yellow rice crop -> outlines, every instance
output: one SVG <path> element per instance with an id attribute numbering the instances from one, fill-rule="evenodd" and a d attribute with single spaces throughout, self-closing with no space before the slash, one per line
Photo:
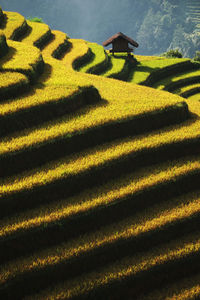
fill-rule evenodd
<path id="1" fill-rule="evenodd" d="M 3 33 L 4 33 L 7 39 L 11 38 L 12 35 L 15 30 L 16 29 L 22 26 L 22 25 L 25 21 L 25 18 L 21 15 L 18 13 L 14 12 L 10 12 L 4 11 L 4 13 L 7 19 L 6 23 L 6 27 L 3 29 Z"/>
<path id="2" fill-rule="evenodd" d="M 35 47 L 27 44 L 27 45 L 22 43 L 8 40 L 7 42 L 9 47 L 10 47 L 8 54 L 1 58 L 0 61 L 1 68 L 5 70 L 31 70 L 33 69 L 32 65 L 33 65 L 39 60 L 40 56 L 41 55 L 39 50 Z M 23 58 L 26 57 L 26 59 Z"/>
<path id="3" fill-rule="evenodd" d="M 118 223 L 107 226 L 102 229 L 92 233 L 83 235 L 82 237 L 62 244 L 62 245 L 43 250 L 33 256 L 23 259 L 19 259 L 5 267 L 0 274 L 0 282 L 3 282 L 9 278 L 16 276 L 18 274 L 28 270 L 38 269 L 48 265 L 56 264 L 69 259 L 72 257 L 107 244 L 113 244 L 119 240 L 123 239 L 125 240 L 134 237 L 136 237 L 143 233 L 152 231 L 163 226 L 191 216 L 200 211 L 200 203 L 199 192 L 198 195 L 192 194 L 175 199 L 172 199 L 169 203 L 159 204 L 158 207 L 153 207 L 144 213 L 139 213 L 136 215 Z M 7 230 L 4 234 L 9 232 Z"/>
<path id="4" fill-rule="evenodd" d="M 189 236 L 181 238 L 179 241 L 172 241 L 159 247 L 151 249 L 152 250 L 145 253 L 140 253 L 131 257 L 126 257 L 119 261 L 106 267 L 103 267 L 86 275 L 81 276 L 66 282 L 61 283 L 46 290 L 37 295 L 28 297 L 28 299 L 68 299 L 73 296 L 77 296 L 91 291 L 95 288 L 120 280 L 124 280 L 130 276 L 134 276 L 143 271 L 148 270 L 150 271 L 153 267 L 158 266 L 177 259 L 186 257 L 186 256 L 200 252 L 200 241 L 198 232 Z M 32 270 L 34 263 L 38 264 L 40 268 L 47 263 L 50 263 L 50 257 L 43 255 L 43 259 L 39 259 L 31 264 L 27 265 L 27 269 Z M 4 272 L 2 277 L 6 278 L 10 276 L 9 269 Z M 57 262 L 58 256 L 54 255 L 52 262 L 53 264 Z M 13 272 L 14 268 L 12 265 L 11 272 Z M 68 254 L 65 251 L 63 255 Z M 72 251 L 75 250 L 73 247 Z M 20 262 L 19 267 L 20 269 Z"/>
<path id="5" fill-rule="evenodd" d="M 166 59 L 163 57 L 156 56 L 152 56 L 138 55 L 134 55 L 134 56 L 137 60 L 137 61 L 141 62 L 142 61 L 146 61 L 159 60 Z"/>
<path id="6" fill-rule="evenodd" d="M 63 63 L 66 65 L 68 70 L 72 70 L 73 68 L 72 63 L 78 58 L 83 56 L 87 54 L 89 50 L 89 48 L 85 40 L 79 39 L 69 39 L 69 42 L 73 45 L 69 53 L 68 51 L 62 59 Z"/>
<path id="7" fill-rule="evenodd" d="M 77 196 L 74 196 L 52 204 L 48 204 L 44 205 L 38 209 L 34 209 L 29 212 L 23 213 L 12 218 L 4 219 L 0 224 L 0 236 L 8 235 L 12 233 L 25 230 L 52 222 L 58 221 L 81 212 L 89 211 L 92 209 L 101 205 L 106 205 L 113 202 L 116 199 L 123 198 L 149 187 L 173 178 L 184 172 L 184 166 L 178 165 L 165 164 L 160 166 L 149 167 L 125 176 L 117 180 L 104 184 L 101 188 L 97 187 L 86 191 Z M 162 203 L 156 207 L 148 208 L 148 203 L 144 213 L 135 216 L 128 219 L 124 222 L 118 223 L 117 233 L 122 232 L 120 236 L 125 236 L 128 228 L 130 228 L 131 224 L 136 224 L 145 230 L 152 230 L 156 226 L 162 226 L 168 222 L 172 222 L 180 218 L 185 218 L 200 211 L 200 196 L 198 192 L 184 196 Z M 114 227 L 107 229 L 103 232 L 104 237 L 108 234 L 114 235 Z M 154 221 L 150 221 L 150 219 L 154 219 Z"/>
<path id="8" fill-rule="evenodd" d="M 28 80 L 26 76 L 20 73 L 14 72 L 0 72 L 0 88 L 4 88 L 17 84 L 24 83 L 28 83 Z"/>
<path id="9" fill-rule="evenodd" d="M 30 92 L 30 95 L 28 94 L 19 97 L 15 99 L 15 101 L 5 103 L 0 105 L 0 114 L 4 115 L 18 111 L 18 110 L 30 108 L 32 106 L 37 105 L 56 100 L 62 99 L 68 97 L 74 93 L 79 89 L 77 85 L 73 83 L 69 85 L 65 75 L 66 73 L 66 69 L 64 65 L 60 62 L 50 57 L 45 53 L 45 61 L 49 62 L 49 60 L 55 64 L 55 66 L 52 64 L 45 64 L 44 72 L 37 81 L 42 84 L 42 88 L 40 85 L 36 85 Z M 40 52 L 37 48 L 21 43 L 17 43 L 17 47 L 23 45 L 22 49 L 25 48 L 31 60 L 33 55 L 31 51 L 33 48 L 36 54 L 40 54 Z M 18 53 L 17 51 L 17 57 L 14 57 L 16 66 L 16 67 L 23 63 L 20 59 L 21 56 Z M 17 58 L 19 56 L 19 63 Z M 27 62 L 23 62 L 26 64 L 27 66 Z M 14 60 L 10 60 L 13 61 L 14 65 Z"/>
<path id="10" fill-rule="evenodd" d="M 187 72 L 183 74 L 178 74 L 170 77 L 158 82 L 153 86 L 158 89 L 161 89 L 165 88 L 166 85 L 183 79 L 190 78 L 194 76 L 200 76 L 200 72 L 198 69 L 197 71 L 189 72 Z"/>
<path id="11" fill-rule="evenodd" d="M 50 54 L 43 53 L 43 57 L 46 64 L 45 69 L 42 75 L 41 77 L 40 75 L 39 82 L 41 83 L 45 86 L 60 86 L 64 87 L 75 86 L 84 86 L 84 84 L 81 85 L 74 81 L 69 79 L 69 76 L 72 76 L 71 72 L 67 72 L 66 67 L 62 62 L 50 56 L 48 55 Z"/>
<path id="12" fill-rule="evenodd" d="M 29 45 L 33 44 L 37 41 L 50 30 L 49 26 L 45 24 L 41 23 L 34 22 L 28 21 L 27 22 L 27 23 L 31 31 L 29 35 L 22 39 L 22 42 L 25 43 L 29 44 Z"/>
<path id="13" fill-rule="evenodd" d="M 77 43 L 62 61 L 65 65 L 50 58 L 46 59 L 49 54 L 58 41 L 50 44 L 44 53 L 46 63 L 46 72 L 39 81 L 44 85 L 42 89 L 36 88 L 33 95 L 20 98 L 8 104 L 0 105 L 0 111 L 2 115 L 42 103 L 66 96 L 78 90 L 78 86 L 93 84 L 98 88 L 103 99 L 107 100 L 107 105 L 97 107 L 84 116 L 80 116 L 76 119 L 64 118 L 58 123 L 53 121 L 46 129 L 46 125 L 36 130 L 28 130 L 15 136 L 6 138 L 0 143 L 1 154 L 18 150 L 63 134 L 70 133 L 114 120 L 131 117 L 139 113 L 151 111 L 158 108 L 165 108 L 169 105 L 180 102 L 181 98 L 162 92 L 158 92 L 151 89 L 114 81 L 105 80 L 95 76 L 80 75 L 75 72 L 65 70 L 66 66 L 70 69 L 75 58 L 85 51 Z M 196 192 L 193 200 L 184 197 L 179 199 L 175 208 L 172 203 L 169 211 L 169 202 L 164 206 L 160 205 L 157 209 L 146 214 L 139 214 L 116 225 L 91 234 L 58 247 L 42 251 L 38 254 L 28 258 L 21 259 L 4 266 L 0 272 L 0 283 L 26 271 L 31 271 L 61 262 L 73 256 L 83 253 L 107 243 L 113 243 L 120 238 L 126 239 L 154 229 L 179 219 L 187 218 L 200 211 L 200 199 Z M 58 204 L 60 208 L 50 206 L 51 213 L 49 213 L 49 205 L 45 206 L 38 217 L 38 209 L 31 211 L 32 216 L 22 214 L 14 219 L 10 218 L 0 222 L 0 236 L 5 236 L 15 232 L 59 220 L 81 211 L 85 211 L 102 204 L 111 202 L 118 197 L 122 197 L 159 182 L 161 182 L 200 168 L 199 157 L 192 159 L 182 159 L 174 163 L 168 163 L 132 173 L 133 178 L 130 182 L 130 175 L 123 179 L 120 186 L 119 181 L 106 186 L 107 190 L 96 193 L 95 189 L 80 196 L 73 197 Z M 99 147 L 81 155 L 73 155 L 62 160 L 48 164 L 45 168 L 25 173 L 20 176 L 4 180 L 0 188 L 0 198 L 6 194 L 51 182 L 57 178 L 74 174 L 130 153 L 133 149 L 137 150 L 147 147 L 151 148 L 164 143 L 182 140 L 187 137 L 197 137 L 200 127 L 199 119 L 194 124 L 189 120 L 183 124 L 171 127 L 165 130 L 160 130 L 149 134 Z M 92 290 L 94 286 L 99 286 L 141 271 L 179 257 L 200 251 L 200 241 L 198 236 L 194 234 L 189 237 L 154 250 L 153 252 L 124 259 L 108 268 L 102 268 L 100 273 L 93 272 L 80 279 L 72 280 L 64 285 L 59 285 L 36 297 L 37 299 L 69 297 L 86 291 Z M 3 67 L 8 68 L 9 64 L 16 68 L 30 68 L 29 63 L 21 60 L 21 64 L 14 55 L 14 60 L 5 61 Z M 200 109 L 197 104 L 189 104 L 191 111 L 196 113 L 199 118 Z M 199 291 L 199 285 L 188 290 L 194 292 Z M 33 51 L 26 48 L 26 54 Z M 34 38 L 33 34 L 29 38 Z"/>
<path id="14" fill-rule="evenodd" d="M 188 101 L 189 100 L 192 101 L 190 100 L 195 101 L 200 101 L 200 93 L 198 93 L 194 95 L 188 97 Z"/>
<path id="15" fill-rule="evenodd" d="M 81 154 L 81 156 L 78 154 L 72 155 L 57 161 L 48 164 L 45 169 L 32 171 L 26 174 L 25 178 L 23 173 L 23 175 L 13 179 L 10 178 L 8 181 L 4 181 L 0 189 L 0 193 L 1 197 L 6 193 L 8 193 L 19 190 L 29 188 L 49 182 L 51 182 L 56 179 L 64 176 L 67 177 L 70 175 L 87 170 L 91 167 L 103 165 L 106 161 L 110 161 L 114 159 L 118 159 L 123 156 L 137 150 L 137 144 L 135 148 L 131 139 L 127 141 L 117 144 L 116 142 L 110 145 L 102 146 L 96 148 Z M 193 164 L 189 165 L 184 163 L 183 168 L 183 173 L 189 170 L 195 169 L 199 167 L 199 162 L 195 161 Z"/>
<path id="16" fill-rule="evenodd" d="M 0 115 L 4 115 L 16 112 L 20 110 L 27 109 L 37 105 L 43 104 L 48 102 L 55 101 L 70 97 L 72 95 L 78 91 L 78 86 L 77 88 L 67 87 L 48 86 L 44 88 L 36 88 L 32 89 L 30 95 L 22 96 L 20 96 L 16 98 L 11 102 L 10 100 L 1 104 L 0 105 Z"/>
<path id="17" fill-rule="evenodd" d="M 54 40 L 49 43 L 42 51 L 42 53 L 48 55 L 52 55 L 53 51 L 55 51 L 59 46 L 65 42 L 68 38 L 66 34 L 62 32 L 57 30 L 53 30 L 52 33 L 54 37 Z"/>
<path id="18" fill-rule="evenodd" d="M 45 81 L 45 85 L 57 85 L 61 86 L 64 84 L 76 86 L 94 85 L 99 91 L 102 98 L 107 100 L 108 105 L 99 106 L 78 118 L 73 119 L 69 119 L 69 117 L 63 118 L 63 121 L 58 123 L 54 122 L 49 123 L 40 129 L 33 130 L 28 130 L 20 133 L 19 137 L 11 138 L 11 137 L 3 139 L 0 145 L 1 153 L 5 153 L 10 151 L 14 151 L 55 137 L 81 130 L 106 123 L 107 122 L 128 118 L 145 112 L 150 112 L 156 109 L 165 108 L 172 104 L 178 103 L 181 99 L 179 96 L 173 95 L 162 91 L 158 92 L 154 89 L 138 86 L 120 81 L 78 72 L 69 72 L 65 71 L 65 77 L 63 74 L 65 65 L 52 58 L 54 65 L 54 68 L 50 72 L 51 76 L 45 80 L 41 75 L 41 80 Z M 60 68 L 55 67 L 56 63 Z M 137 102 L 137 106 L 133 104 Z M 51 59 L 49 56 L 49 62 Z M 159 102 L 157 100 L 159 96 Z"/>
<path id="19" fill-rule="evenodd" d="M 200 283 L 199 285 L 200 279 L 200 274 L 196 274 L 198 275 L 191 276 L 175 283 L 167 286 L 167 287 L 160 290 L 157 290 L 142 297 L 137 300 L 187 300 L 191 300 L 198 299 L 200 295 Z"/>
<path id="20" fill-rule="evenodd" d="M 200 88 L 200 83 L 195 83 L 197 84 L 190 84 L 181 88 L 180 88 L 175 91 L 172 92 L 178 94 L 179 94 L 190 90 L 194 88 Z"/>

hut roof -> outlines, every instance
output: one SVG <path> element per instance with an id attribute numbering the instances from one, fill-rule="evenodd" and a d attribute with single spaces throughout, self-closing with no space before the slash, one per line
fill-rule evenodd
<path id="1" fill-rule="evenodd" d="M 139 46 L 138 43 L 129 37 L 120 32 L 114 35 L 104 42 L 103 41 L 103 46 L 107 46 L 112 43 L 113 43 L 113 41 L 119 38 L 122 38 L 126 40 L 132 45 L 135 47 L 138 47 Z"/>

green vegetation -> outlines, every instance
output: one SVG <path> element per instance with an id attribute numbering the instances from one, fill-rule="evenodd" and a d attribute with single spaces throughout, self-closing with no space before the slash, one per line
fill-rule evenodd
<path id="1" fill-rule="evenodd" d="M 195 55 L 194 60 L 200 62 L 200 51 L 196 51 L 196 57 Z"/>
<path id="2" fill-rule="evenodd" d="M 182 58 L 182 53 L 177 49 L 173 50 L 175 49 L 172 49 L 170 50 L 165 53 L 163 53 L 163 57 L 164 56 L 168 58 L 171 58 L 169 57 L 174 58 Z"/>
<path id="3" fill-rule="evenodd" d="M 200 295 L 198 283 L 200 239 L 198 226 L 200 219 L 200 117 L 199 93 L 200 64 L 185 58 L 130 56 L 125 54 L 109 55 L 102 46 L 79 39 L 70 39 L 65 33 L 51 30 L 48 25 L 28 21 L 24 23 L 22 15 L 8 12 L 8 21 L 0 36 L 0 67 L 0 242 L 0 299 L 111 299 L 159 299 L 163 299 L 174 294 L 181 299 L 188 299 L 191 292 L 195 297 Z M 19 31 L 18 41 L 11 41 L 8 37 Z M 22 24 L 26 24 L 26 29 L 22 35 Z M 185 278 L 191 278 L 191 283 L 186 283 Z M 162 90 L 173 90 L 174 94 Z"/>
<path id="4" fill-rule="evenodd" d="M 163 76 L 167 76 L 167 73 L 171 67 L 173 69 L 176 67 L 180 64 L 186 64 L 190 60 L 186 59 L 181 59 L 173 58 L 175 59 L 169 58 L 171 59 L 161 58 L 156 58 L 158 59 L 148 60 L 144 60 L 140 62 L 139 63 L 134 69 L 133 76 L 131 80 L 130 79 L 131 82 L 139 84 L 144 83 L 151 86 L 154 82 L 155 81 L 159 80 L 161 77 L 160 73 L 164 73 Z M 182 65 L 180 65 L 181 66 L 182 69 Z"/>
<path id="5" fill-rule="evenodd" d="M 99 45 L 94 43 L 88 43 L 88 45 L 91 50 L 93 58 L 92 61 L 83 67 L 79 69 L 79 71 L 88 73 L 97 74 L 101 74 L 108 66 L 108 58 L 107 54 L 102 46 Z"/>
<path id="6" fill-rule="evenodd" d="M 34 17 L 28 17 L 27 20 L 31 22 L 41 23 L 45 23 L 44 22 L 42 18 Z"/>

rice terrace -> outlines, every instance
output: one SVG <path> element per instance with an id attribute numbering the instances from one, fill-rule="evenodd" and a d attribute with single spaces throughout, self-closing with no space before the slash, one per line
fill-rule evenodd
<path id="1" fill-rule="evenodd" d="M 200 63 L 189 58 L 169 58 L 162 56 L 150 56 L 119 54 L 112 54 L 101 45 L 81 39 L 72 39 L 66 34 L 58 30 L 52 30 L 47 24 L 26 19 L 20 13 L 0 10 L 0 201 L 0 299 L 101 299 L 108 300 L 131 299 L 157 300 L 170 299 L 200 299 L 200 237 L 199 233 L 200 215 Z M 196 13 L 194 21 L 199 17 Z M 188 6 L 189 13 L 192 8 Z"/>

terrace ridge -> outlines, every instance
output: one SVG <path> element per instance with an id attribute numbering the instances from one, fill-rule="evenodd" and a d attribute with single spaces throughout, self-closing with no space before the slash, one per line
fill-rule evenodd
<path id="1" fill-rule="evenodd" d="M 48 25 L 26 21 L 20 14 L 3 12 L 0 8 L 0 24 L 3 16 L 7 16 L 1 26 L 0 53 L 3 46 L 5 51 L 0 59 L 1 66 L 0 77 L 0 263 L 0 299 L 21 299 L 27 297 L 38 299 L 104 299 L 112 295 L 113 300 L 134 298 L 140 300 L 149 295 L 156 289 L 164 296 L 167 285 L 173 290 L 172 284 L 199 273 L 199 249 L 200 191 L 199 187 L 200 167 L 199 102 L 181 98 L 182 92 L 198 91 L 199 86 L 190 84 L 198 74 L 199 66 L 188 59 L 172 60 L 161 57 L 137 57 L 129 59 L 125 57 L 110 57 L 101 46 L 81 40 L 71 39 L 64 33 L 51 30 Z M 168 77 L 177 78 L 175 94 L 154 89 Z M 26 92 L 21 93 L 24 84 L 27 88 Z M 184 88 L 177 89 L 178 84 L 183 84 Z M 14 88 L 21 84 L 21 90 Z M 24 61 L 25 53 L 29 61 Z M 10 37 L 19 41 L 11 41 Z"/>

